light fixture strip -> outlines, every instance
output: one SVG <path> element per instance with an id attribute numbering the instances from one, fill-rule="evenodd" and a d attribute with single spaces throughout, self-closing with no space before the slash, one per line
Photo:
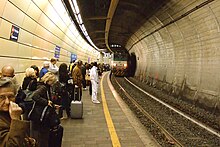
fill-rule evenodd
<path id="1" fill-rule="evenodd" d="M 79 8 L 77 4 L 77 2 L 78 1 L 74 0 L 72 1 L 77 15 L 78 14 L 80 13 Z"/>
<path id="2" fill-rule="evenodd" d="M 80 13 L 76 16 L 78 16 L 79 22 L 77 23 L 82 24 L 83 23 Z"/>
<path id="3" fill-rule="evenodd" d="M 77 1 L 75 0 L 69 0 L 69 2 L 70 4 L 76 19 L 78 24 L 79 24 L 81 30 L 87 39 L 90 43 L 95 49 L 99 50 L 98 46 L 97 48 L 96 46 L 92 41 L 90 37 L 88 36 L 88 32 L 87 32 L 82 20 L 82 19 L 79 8 L 77 4 Z"/>

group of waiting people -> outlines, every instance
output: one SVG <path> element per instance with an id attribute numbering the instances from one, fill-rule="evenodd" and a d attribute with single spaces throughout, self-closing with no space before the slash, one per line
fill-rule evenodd
<path id="1" fill-rule="evenodd" d="M 30 95 L 36 105 L 43 106 L 48 106 L 53 107 L 60 110 L 59 111 L 58 115 L 61 119 L 63 111 L 65 108 L 68 118 L 70 115 L 70 103 L 73 98 L 68 99 L 73 96 L 73 90 L 76 85 L 80 89 L 81 93 L 80 95 L 82 96 L 82 89 L 83 81 L 84 77 L 82 73 L 84 73 L 82 65 L 87 68 L 85 73 L 90 75 L 90 82 L 91 80 L 90 89 L 90 95 L 92 95 L 92 103 L 100 103 L 97 99 L 98 75 L 97 68 L 97 64 L 98 63 L 94 62 L 91 69 L 88 68 L 91 66 L 84 66 L 80 60 L 74 62 L 74 66 L 72 70 L 68 69 L 67 64 L 63 63 L 58 68 L 56 65 L 57 59 L 51 59 L 51 62 L 44 61 L 43 68 L 39 71 L 38 67 L 34 65 L 26 69 L 26 75 L 20 88 L 15 76 L 14 70 L 12 66 L 3 66 L 0 81 L 0 147 L 9 146 L 24 146 L 25 143 L 31 141 L 28 140 L 29 136 L 33 137 L 37 142 L 39 147 L 53 146 L 49 140 L 50 127 L 42 125 L 33 121 L 29 121 L 28 115 L 32 108 L 33 104 L 32 102 L 28 103 L 28 99 L 25 103 L 23 103 L 26 98 L 22 96 L 21 92 L 19 96 L 19 92 L 28 89 L 34 92 Z M 58 92 L 59 94 L 53 92 L 57 90 L 54 85 L 60 85 L 57 87 L 65 87 Z M 68 82 L 72 78 L 73 83 Z M 57 97 L 54 101 L 53 96 Z M 61 101 L 57 102 L 58 98 Z"/>
<path id="2" fill-rule="evenodd" d="M 82 94 L 82 89 L 86 90 L 87 89 L 86 86 L 87 84 L 89 87 L 89 93 L 91 96 L 92 101 L 94 104 L 98 104 L 100 103 L 97 98 L 98 89 L 99 77 L 98 71 L 97 62 L 93 62 L 90 64 L 87 63 L 83 64 L 82 61 L 78 60 L 76 60 L 71 63 L 69 67 L 69 70 L 72 76 L 73 80 L 73 81 L 77 81 L 76 84 L 80 89 L 80 93 Z M 89 80 L 86 79 L 87 75 L 89 78 Z"/>

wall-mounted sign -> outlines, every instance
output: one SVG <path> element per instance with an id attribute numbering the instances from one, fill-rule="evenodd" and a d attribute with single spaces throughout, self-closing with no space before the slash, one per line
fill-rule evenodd
<path id="1" fill-rule="evenodd" d="M 91 58 L 89 56 L 88 59 L 88 63 L 90 63 Z"/>
<path id="2" fill-rule="evenodd" d="M 60 47 L 58 46 L 55 47 L 55 52 L 54 57 L 58 59 L 60 55 Z"/>
<path id="3" fill-rule="evenodd" d="M 74 61 L 77 59 L 77 55 L 72 53 L 71 54 L 71 61 L 75 60 Z"/>
<path id="4" fill-rule="evenodd" d="M 9 39 L 17 42 L 19 33 L 19 28 L 13 25 L 12 25 L 10 37 L 11 38 Z"/>

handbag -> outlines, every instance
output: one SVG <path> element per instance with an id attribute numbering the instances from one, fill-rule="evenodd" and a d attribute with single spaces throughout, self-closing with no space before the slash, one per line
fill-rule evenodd
<path id="1" fill-rule="evenodd" d="M 90 77 L 87 73 L 85 76 L 85 80 L 90 81 Z"/>
<path id="2" fill-rule="evenodd" d="M 31 110 L 30 111 L 28 115 L 28 118 L 32 121 L 38 124 L 45 126 L 45 127 L 52 128 L 60 124 L 60 120 L 58 115 L 55 110 L 55 108 L 53 105 L 52 107 L 48 105 L 45 106 L 39 105 L 34 101 L 34 103 Z M 47 95 L 49 100 L 49 95 L 47 90 Z"/>
<path id="3" fill-rule="evenodd" d="M 46 106 L 36 105 L 36 102 L 34 102 L 34 103 L 31 110 L 28 115 L 28 118 L 32 121 L 39 124 L 47 127 L 52 128 L 60 124 L 60 120 L 58 115 L 55 110 L 55 108 L 48 105 Z"/>
<path id="4" fill-rule="evenodd" d="M 43 124 L 43 125 L 47 123 L 48 121 L 51 109 L 51 107 L 47 105 L 48 106 L 45 106 L 37 105 L 35 101 L 34 103 L 31 110 L 28 115 L 28 118 L 33 121 L 39 124 Z"/>
<path id="5" fill-rule="evenodd" d="M 34 91 L 35 89 L 36 91 L 35 87 L 33 90 L 33 84 L 34 80 L 30 81 L 26 89 L 22 90 L 25 95 L 25 96 L 24 100 L 23 98 L 24 102 L 29 102 L 34 101 L 32 99 L 32 95 Z M 31 87 L 32 85 L 32 89 Z"/>
<path id="6" fill-rule="evenodd" d="M 26 96 L 24 99 L 25 102 L 32 101 L 33 101 L 31 96 L 34 91 L 32 91 L 27 88 L 28 89 L 23 90 L 23 91 Z"/>

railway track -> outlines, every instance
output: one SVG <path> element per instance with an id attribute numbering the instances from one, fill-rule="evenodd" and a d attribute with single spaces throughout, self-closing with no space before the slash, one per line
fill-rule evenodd
<path id="1" fill-rule="evenodd" d="M 146 126 L 147 130 L 155 137 L 162 146 L 220 146 L 220 136 L 219 132 L 212 128 L 198 121 L 190 116 L 185 114 L 179 110 L 164 102 L 140 88 L 133 84 L 132 82 L 125 78 L 116 78 L 112 77 L 112 82 L 114 86 L 119 92 L 121 96 L 135 113 L 142 123 L 142 124 Z"/>

